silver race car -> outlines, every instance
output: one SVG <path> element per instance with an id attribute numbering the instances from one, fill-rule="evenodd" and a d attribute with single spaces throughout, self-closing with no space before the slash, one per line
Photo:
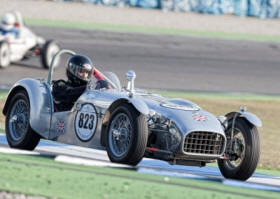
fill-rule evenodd
<path id="1" fill-rule="evenodd" d="M 10 34 L 4 34 L 0 32 L 0 68 L 5 68 L 9 66 L 11 62 L 15 62 L 20 61 L 33 56 L 40 56 L 43 67 L 49 69 L 51 60 L 55 53 L 59 51 L 59 46 L 52 40 L 47 41 L 41 37 L 38 36 L 32 32 L 29 28 L 24 25 L 22 17 L 19 12 L 12 12 L 7 14 L 14 19 L 15 23 L 14 23 L 12 28 L 17 32 L 17 36 Z M 58 59 L 55 65 L 56 67 L 58 64 Z"/>
<path id="2" fill-rule="evenodd" d="M 204 110 L 191 101 L 179 98 L 171 99 L 155 94 L 134 88 L 135 73 L 131 70 L 125 74 L 129 84 L 122 89 L 118 77 L 112 72 L 102 74 L 112 89 L 96 89 L 94 85 L 96 80 L 92 79 L 88 85 L 86 90 L 75 103 L 71 111 L 55 112 L 51 87 L 53 68 L 51 64 L 47 80 L 26 78 L 17 82 L 10 91 L 2 113 L 6 116 L 6 132 L 9 145 L 14 148 L 33 150 L 41 138 L 92 148 L 106 150 L 111 162 L 136 165 L 145 157 L 167 161 L 171 164 L 198 166 L 204 166 L 208 163 L 217 161 L 221 172 L 227 178 L 246 180 L 252 175 L 257 166 L 260 153 L 260 145 L 257 127 L 262 125 L 260 119 L 252 113 L 246 112 L 245 108 L 227 113 L 226 115 L 217 117 Z M 62 54 L 66 53 L 74 55 L 74 51 L 62 50 L 54 56 L 52 63 Z"/>

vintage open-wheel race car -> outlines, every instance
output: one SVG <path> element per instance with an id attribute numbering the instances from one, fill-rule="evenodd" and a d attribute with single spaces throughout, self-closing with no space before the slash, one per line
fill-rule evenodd
<path id="1" fill-rule="evenodd" d="M 217 117 L 201 108 L 193 102 L 179 98 L 171 99 L 155 94 L 134 88 L 135 73 L 131 70 L 126 73 L 128 85 L 122 88 L 118 78 L 113 72 L 102 73 L 96 69 L 93 73 L 101 75 L 111 85 L 110 89 L 98 88 L 94 86 L 97 80 L 93 78 L 87 86 L 86 90 L 75 103 L 71 110 L 63 111 L 55 111 L 52 93 L 52 83 L 53 65 L 51 65 L 47 80 L 26 78 L 19 81 L 11 88 L 2 113 L 6 116 L 6 132 L 9 145 L 14 148 L 33 150 L 37 145 L 40 139 L 45 139 L 97 149 L 106 150 L 111 162 L 136 165 L 145 157 L 167 161 L 172 164 L 199 166 L 204 166 L 208 163 L 217 161 L 221 172 L 226 178 L 245 180 L 251 176 L 257 167 L 260 154 L 260 142 L 257 128 L 262 125 L 260 119 L 252 113 L 246 112 L 245 108 Z M 75 55 L 74 51 L 62 50 L 53 57 L 52 64 L 63 54 Z"/>
<path id="2" fill-rule="evenodd" d="M 18 37 L 8 34 L 1 34 L 0 30 L 0 68 L 5 68 L 9 66 L 12 62 L 16 62 L 27 59 L 32 57 L 39 56 L 41 60 L 42 66 L 47 69 L 50 67 L 51 60 L 55 53 L 58 52 L 60 48 L 57 43 L 53 40 L 46 40 L 32 32 L 24 23 L 21 14 L 17 11 L 8 13 L 14 16 L 15 20 L 14 28 L 18 33 Z M 56 66 L 59 64 L 58 58 L 54 66 Z"/>

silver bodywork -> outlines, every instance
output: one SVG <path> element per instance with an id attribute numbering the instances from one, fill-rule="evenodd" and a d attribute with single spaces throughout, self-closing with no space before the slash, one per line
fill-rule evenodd
<path id="1" fill-rule="evenodd" d="M 188 153 L 183 150 L 185 137 L 192 132 L 211 132 L 219 134 L 226 140 L 223 126 L 219 120 L 213 115 L 205 111 L 195 104 L 189 101 L 181 99 L 169 99 L 158 95 L 145 92 L 135 89 L 133 97 L 130 96 L 130 92 L 124 89 L 120 91 L 116 89 L 100 90 L 88 89 L 77 101 L 74 106 L 70 111 L 60 112 L 54 112 L 53 102 L 50 85 L 45 81 L 37 79 L 23 79 L 16 83 L 9 94 L 7 102 L 4 108 L 4 113 L 7 109 L 9 100 L 13 94 L 18 89 L 25 89 L 28 93 L 30 104 L 30 124 L 33 130 L 46 139 L 55 140 L 60 142 L 99 149 L 104 149 L 104 144 L 102 144 L 102 134 L 104 131 L 106 120 L 105 116 L 113 105 L 124 102 L 131 103 L 136 109 L 147 117 L 150 131 L 155 131 L 160 130 L 154 128 L 149 120 L 154 117 L 158 117 L 159 119 L 166 118 L 175 125 L 179 133 L 177 147 L 168 149 L 179 157 L 185 159 L 215 159 L 221 157 L 225 151 L 226 142 L 223 143 L 221 153 L 214 155 Z M 97 117 L 96 129 L 90 139 L 85 141 L 80 139 L 77 135 L 77 130 L 75 126 L 75 119 L 82 106 L 90 103 L 94 108 L 93 114 Z M 256 125 L 259 125 L 260 120 L 253 114 L 245 112 L 240 112 L 247 120 Z M 198 121 L 193 118 L 198 115 L 207 118 L 205 121 Z M 228 113 L 229 117 L 236 112 Z M 64 125 L 60 129 L 58 125 Z"/>
<path id="2" fill-rule="evenodd" d="M 260 127 L 262 126 L 262 123 L 260 119 L 255 115 L 249 112 L 247 112 L 241 108 L 241 110 L 239 111 L 235 111 L 227 113 L 226 116 L 228 118 L 233 118 L 238 116 L 239 117 L 243 117 L 250 123 L 255 126 Z"/>
<path id="3" fill-rule="evenodd" d="M 251 124 L 257 126 L 261 126 L 261 122 L 257 116 L 242 109 L 238 111 L 231 112 L 222 117 L 217 117 L 199 107 L 199 106 L 187 100 L 177 98 L 171 99 L 134 88 L 134 80 L 136 76 L 133 71 L 129 71 L 126 75 L 128 82 L 128 87 L 121 89 L 115 85 L 114 81 L 105 76 L 104 77 L 113 87 L 113 89 L 106 89 L 96 90 L 94 86 L 94 79 L 89 83 L 86 90 L 75 103 L 71 110 L 62 112 L 55 112 L 50 82 L 52 81 L 53 65 L 55 58 L 61 54 L 66 53 L 72 55 L 75 53 L 68 50 L 62 50 L 55 55 L 49 70 L 48 80 L 32 79 L 29 78 L 18 81 L 10 91 L 2 113 L 6 114 L 11 100 L 13 96 L 18 90 L 23 89 L 27 91 L 30 105 L 30 127 L 44 138 L 70 144 L 99 149 L 105 149 L 106 145 L 105 136 L 110 116 L 114 109 L 123 103 L 129 103 L 140 113 L 146 116 L 149 133 L 147 146 L 145 156 L 148 157 L 165 160 L 179 164 L 191 164 L 195 162 L 209 162 L 223 157 L 227 146 L 227 140 L 225 132 L 228 121 L 237 117 L 243 117 Z"/>

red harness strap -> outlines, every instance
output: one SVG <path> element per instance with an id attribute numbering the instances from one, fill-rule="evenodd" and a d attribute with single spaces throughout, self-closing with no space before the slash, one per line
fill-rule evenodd
<path id="1" fill-rule="evenodd" d="M 106 82 L 106 80 L 101 73 L 102 72 L 100 72 L 96 69 L 94 69 L 93 72 L 94 77 L 98 80 L 105 80 Z M 110 84 L 107 89 L 112 89 L 112 87 Z"/>
<path id="2" fill-rule="evenodd" d="M 97 80 L 105 80 L 105 79 L 100 72 L 96 69 L 94 69 L 93 72 L 93 74 Z"/>

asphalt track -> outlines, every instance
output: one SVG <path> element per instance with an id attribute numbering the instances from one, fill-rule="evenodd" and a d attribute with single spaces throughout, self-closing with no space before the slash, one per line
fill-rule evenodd
<path id="1" fill-rule="evenodd" d="M 164 161 L 155 160 L 144 158 L 136 167 L 132 167 L 125 165 L 111 163 L 105 151 L 97 150 L 53 142 L 49 141 L 41 140 L 34 152 L 10 149 L 8 147 L 6 139 L 4 135 L 0 135 L 0 153 L 7 153 L 39 155 L 53 156 L 56 161 L 78 164 L 82 164 L 90 166 L 108 167 L 125 168 L 131 168 L 138 172 L 142 173 L 183 178 L 187 178 L 201 180 L 205 180 L 224 184 L 229 186 L 242 187 L 270 191 L 280 193 L 280 177 L 265 175 L 256 173 L 249 179 L 245 182 L 224 179 L 218 169 L 218 168 L 208 166 L 201 168 L 188 166 L 170 165 Z M 257 196 L 253 196 L 254 198 L 258 198 Z"/>
<path id="2" fill-rule="evenodd" d="M 280 94 L 280 86 L 279 82 L 280 70 L 280 43 L 266 42 L 241 41 L 237 40 L 213 39 L 179 36 L 129 33 L 61 28 L 35 26 L 30 28 L 38 34 L 49 39 L 54 39 L 58 41 L 61 47 L 73 50 L 78 53 L 87 55 L 92 59 L 97 68 L 103 71 L 114 71 L 120 78 L 122 83 L 125 84 L 125 79 L 124 75 L 126 71 L 131 69 L 135 71 L 137 75 L 135 86 L 140 88 L 163 89 L 190 91 L 236 92 L 243 92 L 269 94 Z M 16 81 L 25 77 L 47 77 L 47 71 L 40 68 L 40 64 L 38 59 L 30 59 L 30 60 L 19 62 L 6 69 L 0 70 L 0 87 L 12 86 Z M 63 77 L 65 73 L 65 63 L 62 63 L 56 71 L 55 79 Z"/>

